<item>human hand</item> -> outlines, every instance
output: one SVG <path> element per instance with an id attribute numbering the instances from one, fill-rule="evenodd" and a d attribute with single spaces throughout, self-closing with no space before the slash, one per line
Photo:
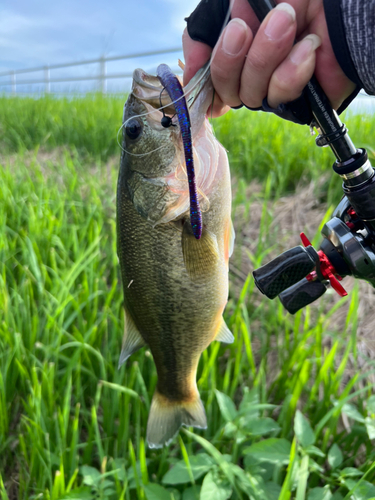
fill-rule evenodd
<path id="1" fill-rule="evenodd" d="M 278 6 L 269 13 L 263 22 L 259 23 L 247 0 L 235 0 L 231 14 L 232 19 L 223 31 L 215 47 L 211 65 L 211 75 L 216 92 L 212 112 L 213 116 L 220 116 L 232 107 L 238 106 L 242 103 L 251 108 L 261 107 L 263 99 L 267 96 L 268 104 L 275 109 L 279 104 L 289 102 L 298 98 L 314 72 L 320 84 L 330 100 L 333 107 L 337 109 L 346 97 L 353 92 L 356 85 L 347 78 L 336 60 L 330 41 L 323 6 L 323 0 L 290 0 L 286 3 L 278 2 Z M 208 45 L 192 40 L 185 29 L 183 36 L 183 45 L 185 61 L 184 84 L 188 83 L 197 71 L 210 57 L 212 50 Z M 299 41 L 294 45 L 295 40 Z"/>

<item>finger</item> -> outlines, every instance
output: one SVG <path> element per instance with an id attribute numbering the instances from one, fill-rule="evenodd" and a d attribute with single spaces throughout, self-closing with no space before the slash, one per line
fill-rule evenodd
<path id="1" fill-rule="evenodd" d="M 316 50 L 321 44 L 321 40 L 317 35 L 311 34 L 295 45 L 289 55 L 274 72 L 271 78 L 268 90 L 267 100 L 270 107 L 275 108 L 280 104 L 289 102 L 298 98 L 314 73 L 316 57 Z"/>
<path id="2" fill-rule="evenodd" d="M 201 42 L 195 41 L 191 39 L 185 27 L 182 38 L 183 48 L 185 63 L 183 78 L 184 85 L 186 85 L 197 72 L 209 59 L 211 55 L 212 49 L 207 45 Z"/>
<path id="3" fill-rule="evenodd" d="M 196 73 L 207 61 L 211 57 L 212 48 L 202 42 L 198 42 L 191 39 L 186 28 L 182 36 L 183 48 L 185 63 L 183 78 L 184 85 L 186 85 Z M 217 117 L 221 116 L 227 112 L 230 108 L 230 107 L 224 104 L 217 93 L 215 91 L 214 101 L 207 112 L 208 116 Z"/>
<path id="4" fill-rule="evenodd" d="M 259 21 L 252 9 L 248 0 L 231 0 L 231 19 L 239 18 L 245 21 L 250 28 L 253 33 L 256 33 L 260 25 Z"/>
<path id="5" fill-rule="evenodd" d="M 296 18 L 294 9 L 287 3 L 280 3 L 269 13 L 260 27 L 249 50 L 245 64 L 242 73 L 241 80 L 240 97 L 241 101 L 249 107 L 255 108 L 261 106 L 262 101 L 267 94 L 269 83 L 272 75 L 275 70 L 287 56 L 291 50 L 293 45 L 296 33 Z"/>
<path id="6" fill-rule="evenodd" d="M 219 117 L 223 115 L 231 109 L 231 107 L 225 104 L 221 99 L 219 95 L 215 92 L 213 104 L 210 107 L 207 112 L 207 116 L 210 117 L 215 118 Z"/>
<path id="7" fill-rule="evenodd" d="M 232 19 L 223 32 L 215 49 L 213 55 L 211 62 L 211 70 L 212 80 L 216 91 L 220 97 L 222 102 L 232 107 L 241 105 L 241 101 L 239 97 L 239 93 L 242 70 L 246 59 L 246 55 L 248 51 L 253 38 L 251 30 L 242 19 Z"/>

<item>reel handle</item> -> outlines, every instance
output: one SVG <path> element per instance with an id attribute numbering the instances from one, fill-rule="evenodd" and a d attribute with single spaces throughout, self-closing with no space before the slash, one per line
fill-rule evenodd
<path id="1" fill-rule="evenodd" d="M 294 314 L 305 306 L 309 305 L 320 297 L 326 292 L 327 288 L 325 284 L 318 280 L 314 281 L 311 281 L 306 278 L 303 279 L 279 294 L 279 298 L 283 306 L 290 314 Z"/>
<path id="2" fill-rule="evenodd" d="M 319 258 L 318 254 L 312 246 L 305 248 L 301 246 L 297 246 L 283 253 L 267 264 L 253 271 L 255 283 L 259 290 L 269 298 L 273 299 L 282 292 L 301 280 L 314 270 L 319 262 Z"/>

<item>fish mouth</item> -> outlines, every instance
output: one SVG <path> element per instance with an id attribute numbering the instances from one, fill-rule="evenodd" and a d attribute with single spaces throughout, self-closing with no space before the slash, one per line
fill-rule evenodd
<path id="1" fill-rule="evenodd" d="M 191 124 L 193 131 L 201 120 L 198 120 L 197 117 L 205 116 L 212 100 L 212 93 L 213 91 L 208 61 L 196 74 L 184 88 L 183 86 L 184 94 L 189 111 Z M 164 113 L 168 115 L 174 115 L 176 112 L 174 105 L 166 90 L 163 92 L 164 88 L 157 76 L 151 75 L 140 69 L 136 69 L 133 74 L 133 80 L 132 93 L 134 97 L 156 109 L 163 108 Z"/>

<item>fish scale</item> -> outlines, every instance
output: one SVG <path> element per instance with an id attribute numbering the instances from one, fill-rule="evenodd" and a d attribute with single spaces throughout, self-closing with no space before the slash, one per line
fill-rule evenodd
<path id="1" fill-rule="evenodd" d="M 147 437 L 149 447 L 160 447 L 169 443 L 182 424 L 202 428 L 207 426 L 205 413 L 196 385 L 196 371 L 201 354 L 214 339 L 229 342 L 233 339 L 222 318 L 228 294 L 228 255 L 230 227 L 231 192 L 229 169 L 224 148 L 218 146 L 216 162 L 217 171 L 208 190 L 209 208 L 202 216 L 203 228 L 201 240 L 195 239 L 190 221 L 189 210 L 166 223 L 157 223 L 165 218 L 165 212 L 173 211 L 181 196 L 188 196 L 188 192 L 177 195 L 169 190 L 170 173 L 185 161 L 181 135 L 177 127 L 163 129 L 154 112 L 139 120 L 136 116 L 152 110 L 147 100 L 148 86 L 145 92 L 136 87 L 130 95 L 125 108 L 124 119 L 132 129 L 131 139 L 124 130 L 124 151 L 151 152 L 141 160 L 128 153 L 122 154 L 117 191 L 117 244 L 123 285 L 125 313 L 125 330 L 120 365 L 136 350 L 147 345 L 152 353 L 158 375 L 158 379 L 149 414 Z M 211 98 L 202 94 L 196 111 L 192 106 L 191 115 L 195 120 L 197 112 L 201 114 L 201 124 L 198 133 L 213 134 L 204 117 Z M 161 88 L 150 89 L 150 99 L 155 100 L 155 95 Z M 141 130 L 138 137 L 133 138 L 138 126 Z M 209 92 L 209 81 L 203 91 Z M 164 143 L 169 147 L 156 149 Z M 136 85 L 141 85 L 139 76 Z"/>

